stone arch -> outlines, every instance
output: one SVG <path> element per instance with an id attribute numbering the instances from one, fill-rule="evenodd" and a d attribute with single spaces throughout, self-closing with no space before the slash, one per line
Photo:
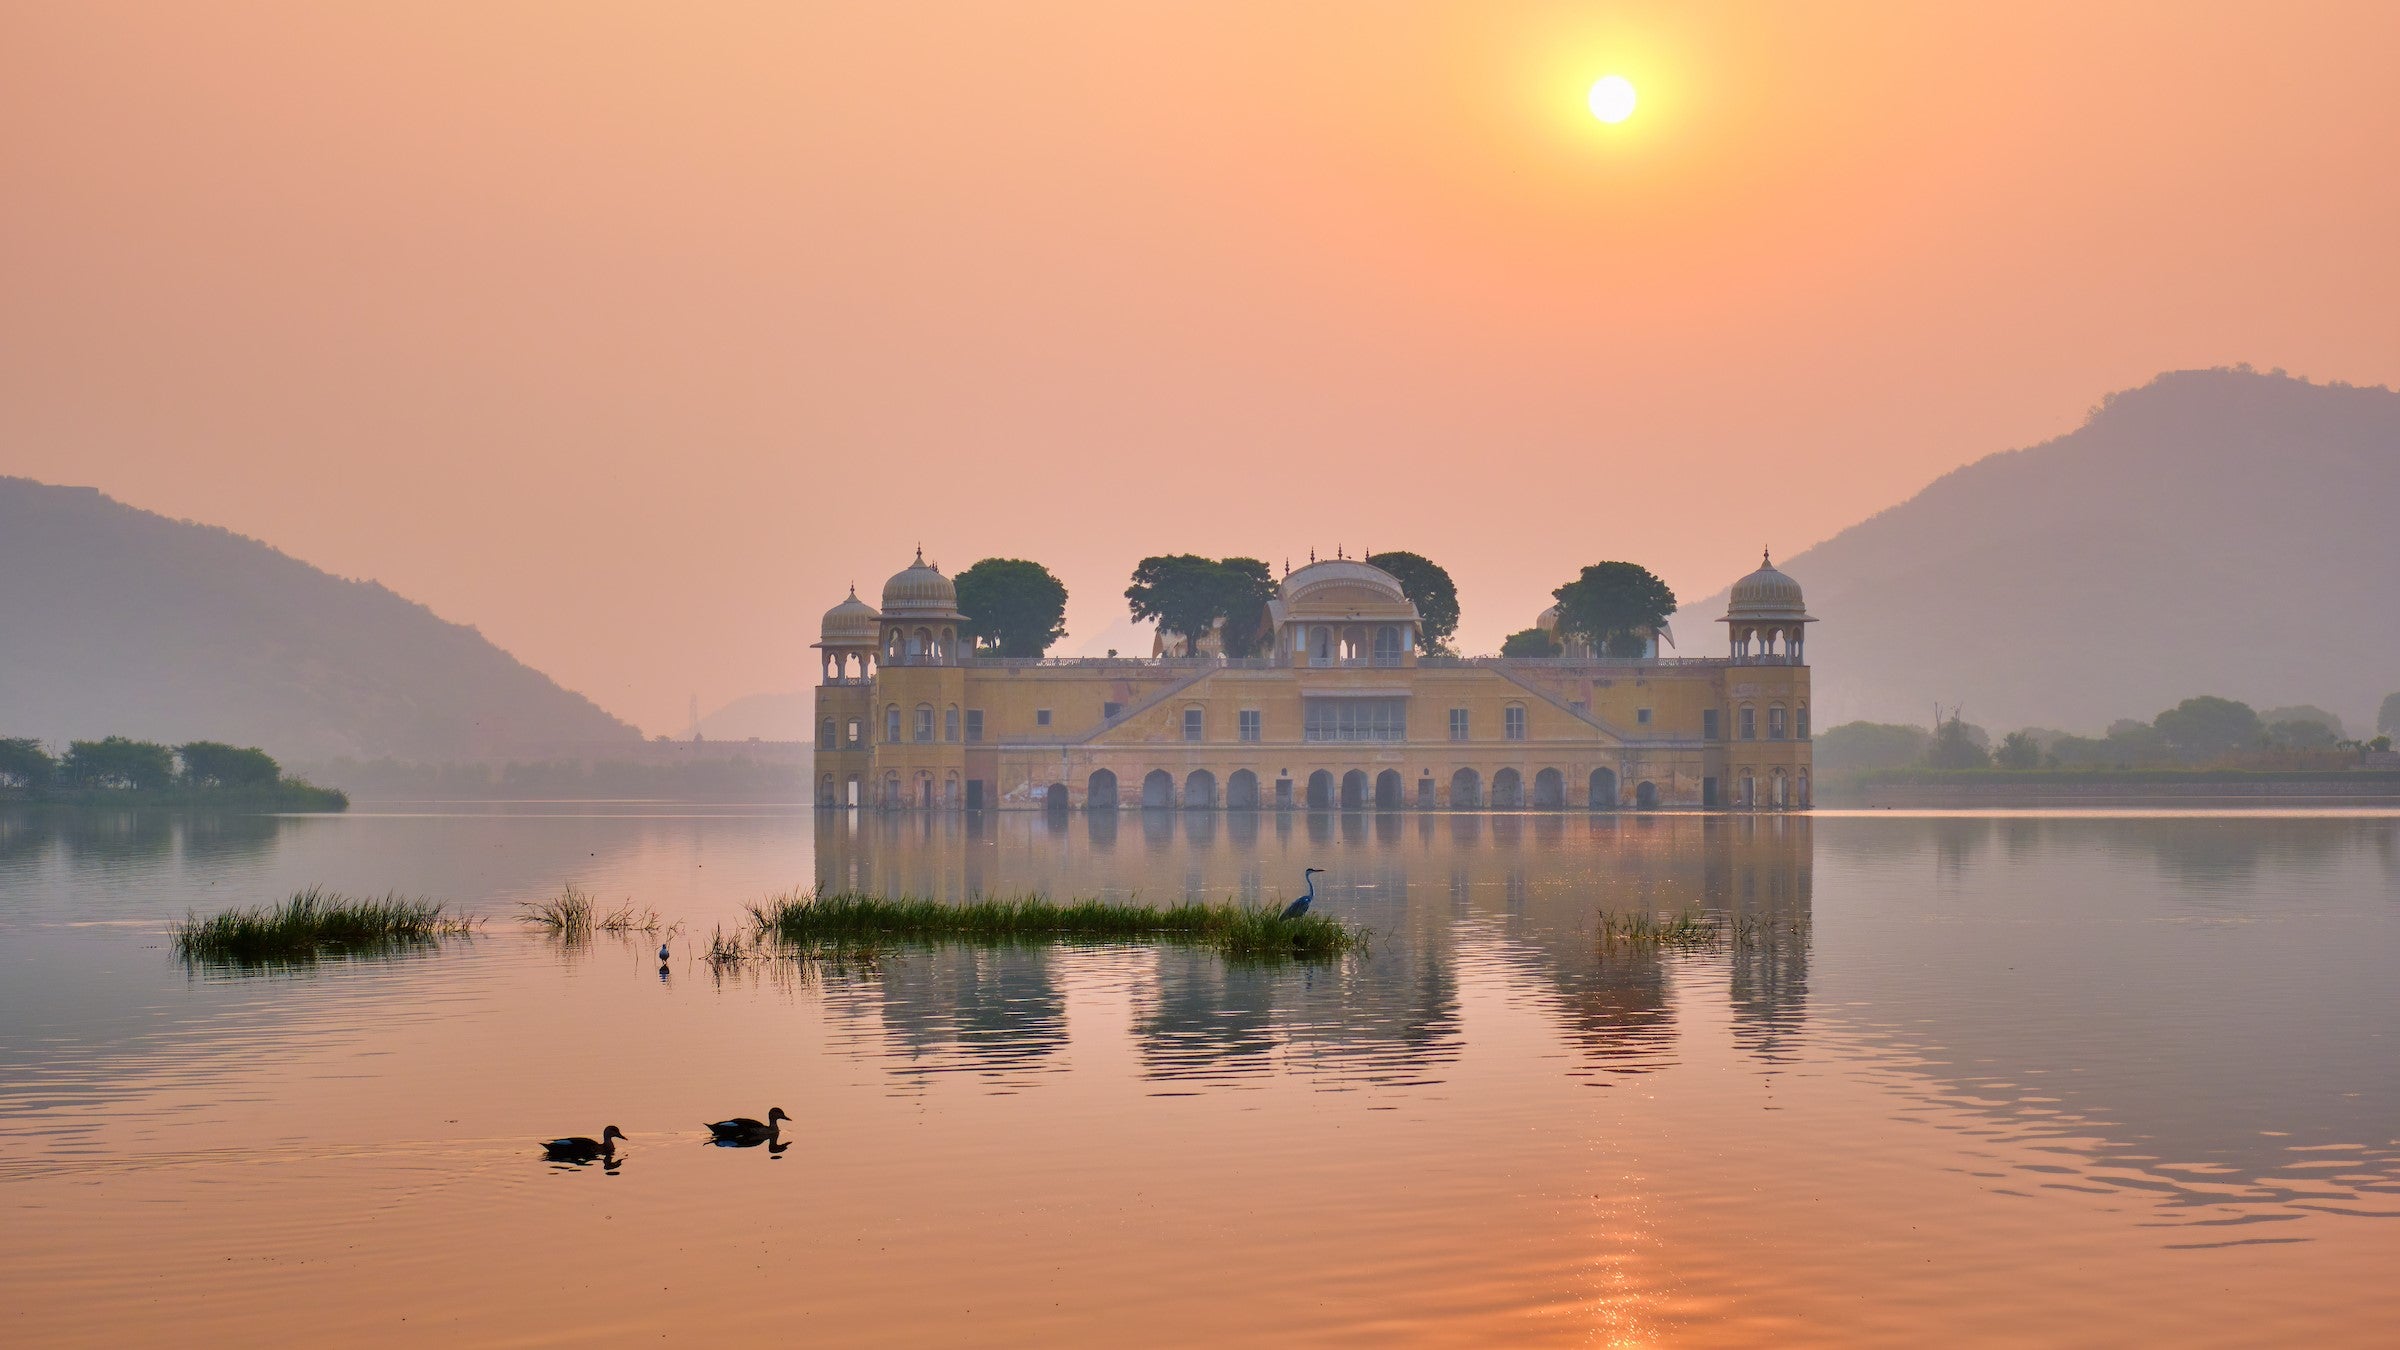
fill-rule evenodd
<path id="1" fill-rule="evenodd" d="M 1205 769 L 1193 770 L 1187 777 L 1183 787 L 1182 804 L 1185 808 L 1202 809 L 1214 809 L 1218 804 L 1217 782 L 1213 773 Z"/>
<path id="2" fill-rule="evenodd" d="M 1619 804 L 1617 776 L 1612 769 L 1602 767 L 1593 769 L 1590 776 L 1587 802 L 1590 809 L 1596 811 L 1616 810 Z"/>
<path id="3" fill-rule="evenodd" d="M 1789 780 L 1783 770 L 1779 768 L 1773 771 L 1771 778 L 1770 803 L 1773 807 L 1780 809 L 1789 806 Z"/>
<path id="4" fill-rule="evenodd" d="M 1471 810 L 1482 807 L 1482 786 L 1480 776 L 1473 768 L 1460 768 L 1453 773 L 1450 784 L 1449 803 L 1452 809 Z"/>
<path id="5" fill-rule="evenodd" d="M 1058 815 L 1064 815 L 1071 807 L 1071 800 L 1068 786 L 1063 782 L 1053 782 L 1045 788 L 1044 806 L 1047 813 Z"/>
<path id="6" fill-rule="evenodd" d="M 1378 774 L 1375 781 L 1374 798 L 1376 808 L 1380 810 L 1396 810 L 1405 806 L 1403 781 L 1398 769 L 1385 769 Z"/>
<path id="7" fill-rule="evenodd" d="M 1517 810 L 1524 808 L 1524 797 L 1522 777 L 1517 769 L 1510 767 L 1496 771 L 1491 781 L 1491 806 L 1497 810 Z"/>
<path id="8" fill-rule="evenodd" d="M 1636 809 L 1647 811 L 1657 809 L 1659 801 L 1657 788 L 1654 782 L 1645 780 L 1637 784 L 1635 795 Z"/>
<path id="9" fill-rule="evenodd" d="M 1117 810 L 1119 803 L 1119 787 L 1116 775 L 1108 768 L 1095 769 L 1088 777 L 1085 802 L 1088 810 Z"/>
<path id="10" fill-rule="evenodd" d="M 835 779 L 832 774 L 821 775 L 818 796 L 818 805 L 829 807 L 837 804 L 837 792 Z"/>
<path id="11" fill-rule="evenodd" d="M 1176 805 L 1176 785 L 1172 774 L 1162 768 L 1148 772 L 1143 781 L 1141 803 L 1144 808 L 1168 808 Z"/>
<path id="12" fill-rule="evenodd" d="M 1257 810 L 1260 806 L 1260 791 L 1256 773 L 1247 769 L 1240 769 L 1229 775 L 1225 786 L 1225 805 L 1229 810 Z"/>
<path id="13" fill-rule="evenodd" d="M 1369 788 L 1367 776 L 1363 770 L 1354 769 L 1345 773 L 1341 781 L 1340 804 L 1344 810 L 1362 809 L 1367 803 Z"/>
<path id="14" fill-rule="evenodd" d="M 1562 772 L 1554 767 L 1545 767 L 1537 772 L 1534 780 L 1532 802 L 1533 808 L 1541 810 L 1559 810 L 1565 807 L 1564 780 Z"/>
<path id="15" fill-rule="evenodd" d="M 1334 781 L 1330 771 L 1319 770 L 1312 773 L 1307 780 L 1306 807 L 1317 810 L 1330 809 L 1334 803 Z"/>
<path id="16" fill-rule="evenodd" d="M 1796 806 L 1805 809 L 1810 807 L 1810 774 L 1804 769 L 1797 775 L 1796 800 Z"/>

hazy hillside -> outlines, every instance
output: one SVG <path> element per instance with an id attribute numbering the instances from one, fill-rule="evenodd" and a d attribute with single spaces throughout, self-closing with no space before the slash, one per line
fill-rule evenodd
<path id="1" fill-rule="evenodd" d="M 514 659 L 467 627 L 451 624 L 376 584 L 336 578 L 242 536 L 133 509 L 91 490 L 0 477 L 0 734 L 58 739 L 114 732 L 171 740 L 207 738 L 261 746 L 288 760 L 321 760 L 343 755 L 437 761 L 497 749 L 517 741 L 588 741 L 638 737 L 635 730 Z"/>
<path id="2" fill-rule="evenodd" d="M 2146 717 L 2190 694 L 2217 693 L 2264 706 L 2313 703 L 2369 728 L 2381 697 L 2400 688 L 2400 394 L 2237 371 L 2181 371 L 2112 397 L 2077 431 L 2032 448 L 1992 455 L 1944 476 L 1915 497 L 1778 564 L 1801 582 L 1818 624 L 1809 639 L 1821 727 L 1858 716 L 1929 721 L 1933 702 L 1964 702 L 1968 719 L 1996 729 L 2032 724 L 2096 730 L 2118 716 Z M 1724 612 L 1722 592 L 1687 609 L 1678 628 Z"/>

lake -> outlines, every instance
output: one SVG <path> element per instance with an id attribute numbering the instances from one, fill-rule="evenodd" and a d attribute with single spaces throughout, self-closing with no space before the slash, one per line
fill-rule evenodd
<path id="1" fill-rule="evenodd" d="M 1168 1342 L 2040 1343 L 2391 1343 L 2400 1310 L 2400 813 L 1626 815 L 1215 814 L 888 816 L 681 804 L 367 804 L 343 816 L 199 818 L 101 812 L 0 815 L 0 1325 L 10 1343 L 326 1341 L 509 1344 L 775 1337 L 851 1343 Z M 1031 891 L 1148 900 L 1290 898 L 1318 865 L 1320 910 L 1372 929 L 1370 952 L 1333 964 L 1240 965 L 1178 948 L 929 949 L 841 969 L 758 961 L 717 974 L 696 953 L 769 893 L 814 887 L 958 897 Z M 263 975 L 183 966 L 166 943 L 170 920 L 313 886 L 430 896 L 491 918 L 482 935 L 411 954 Z M 566 946 L 509 921 L 515 906 L 572 884 L 682 925 L 662 972 L 653 937 Z M 1690 953 L 1602 943 L 1600 911 L 1713 912 L 1743 935 Z M 796 1119 L 781 1150 L 710 1148 L 700 1122 L 783 1107 Z M 613 1169 L 546 1163 L 534 1141 L 616 1124 L 631 1138 Z"/>

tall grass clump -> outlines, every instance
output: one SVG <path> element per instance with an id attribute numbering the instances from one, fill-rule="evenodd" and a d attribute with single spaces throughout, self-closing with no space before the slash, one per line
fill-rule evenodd
<path id="1" fill-rule="evenodd" d="M 1725 925 L 1718 919 L 1695 908 L 1669 916 L 1638 912 L 1599 911 L 1597 922 L 1599 942 L 1603 947 L 1628 946 L 1691 950 L 1712 948 L 1720 944 L 1726 935 Z"/>
<path id="2" fill-rule="evenodd" d="M 581 941 L 597 933 L 654 933 L 660 931 L 660 918 L 654 909 L 635 906 L 629 899 L 613 909 L 602 910 L 592 895 L 567 884 L 559 895 L 538 901 L 520 902 L 519 921 L 548 931 L 570 941 Z"/>
<path id="3" fill-rule="evenodd" d="M 1330 958 L 1364 946 L 1368 933 L 1321 914 L 1285 920 L 1277 908 L 1224 903 L 1194 903 L 1165 908 L 1087 900 L 1058 903 L 1036 896 L 1007 899 L 976 898 L 960 904 L 910 897 L 890 899 L 853 893 L 806 895 L 793 893 L 775 897 L 749 910 L 758 933 L 788 948 L 806 950 L 945 941 L 1003 944 L 1164 942 L 1207 947 L 1236 958 Z"/>
<path id="4" fill-rule="evenodd" d="M 307 963 L 322 956 L 363 954 L 472 933 L 475 919 L 448 913 L 441 903 L 389 894 L 380 898 L 353 897 L 311 886 L 279 904 L 228 910 L 205 918 L 191 915 L 172 929 L 173 948 L 185 960 L 250 964 Z"/>

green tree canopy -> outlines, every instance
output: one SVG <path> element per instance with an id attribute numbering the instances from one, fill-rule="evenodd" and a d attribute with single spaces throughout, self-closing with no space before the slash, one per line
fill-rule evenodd
<path id="1" fill-rule="evenodd" d="M 2264 728 L 2268 746 L 2278 750 L 2331 750 L 2341 743 L 2341 738 L 2321 721 L 2305 718 L 2293 718 L 2271 722 Z"/>
<path id="2" fill-rule="evenodd" d="M 2338 715 L 2317 706 L 2303 704 L 2260 710 L 2259 715 L 2262 724 L 2271 727 L 2276 723 L 2288 721 L 2305 721 L 2318 723 L 2326 727 L 2335 740 L 2346 738 L 2348 733 L 2343 721 Z"/>
<path id="3" fill-rule="evenodd" d="M 1987 748 L 1988 736 L 1981 729 L 1966 723 L 1955 713 L 1939 725 L 1927 758 L 1928 765 L 1936 769 L 1951 770 L 1989 767 L 1992 758 Z"/>
<path id="4" fill-rule="evenodd" d="M 56 763 L 36 738 L 0 738 L 0 785 L 38 792 L 48 788 L 56 769 Z"/>
<path id="5" fill-rule="evenodd" d="M 1197 554 L 1151 556 L 1140 561 L 1125 592 L 1133 619 L 1153 621 L 1182 638 L 1185 656 L 1196 655 L 1197 642 L 1221 619 L 1227 620 L 1224 642 L 1227 655 L 1243 656 L 1252 653 L 1260 641 L 1265 602 L 1273 597 L 1274 581 L 1266 563 L 1248 558 L 1210 559 Z"/>
<path id="6" fill-rule="evenodd" d="M 1563 653 L 1563 644 L 1549 631 L 1539 627 L 1532 627 L 1508 635 L 1503 642 L 1500 654 L 1505 657 L 1556 657 Z"/>
<path id="7" fill-rule="evenodd" d="M 174 766 L 172 749 L 162 744 L 134 740 L 121 736 L 110 736 L 100 741 L 72 741 L 62 764 L 63 775 L 69 786 L 81 788 L 128 788 L 138 790 L 159 790 L 172 785 Z"/>
<path id="8" fill-rule="evenodd" d="M 981 560 L 959 573 L 955 579 L 959 608 L 967 618 L 966 631 L 972 640 L 1004 657 L 1040 657 L 1065 633 L 1064 614 L 1068 593 L 1062 582 L 1040 563 L 1017 559 L 991 558 Z"/>
<path id="9" fill-rule="evenodd" d="M 2153 725 L 2180 758 L 2190 761 L 2206 760 L 2258 744 L 2265 730 L 2256 712 L 2246 704 L 2212 695 L 2189 698 L 2154 718 Z"/>
<path id="10" fill-rule="evenodd" d="M 176 748 L 183 764 L 183 780 L 189 785 L 207 787 L 247 787 L 272 786 L 281 780 L 279 763 L 257 748 L 239 748 L 219 742 L 197 741 Z"/>
<path id="11" fill-rule="evenodd" d="M 1994 762 L 1999 768 L 2022 770 L 2037 768 L 2041 764 L 2043 752 L 2039 740 L 2029 729 L 2008 733 L 1992 756 Z"/>
<path id="12" fill-rule="evenodd" d="M 1392 574 L 1401 584 L 1404 594 L 1417 606 L 1421 620 L 1420 633 L 1425 651 L 1447 653 L 1461 615 L 1455 585 L 1446 569 L 1419 554 L 1400 550 L 1370 554 L 1365 561 Z"/>
<path id="13" fill-rule="evenodd" d="M 1265 561 L 1244 557 L 1229 557 L 1221 561 L 1220 566 L 1225 572 L 1224 626 L 1222 644 L 1226 656 L 1239 658 L 1253 656 L 1268 636 L 1267 605 L 1275 596 L 1277 588 L 1272 569 Z"/>
<path id="14" fill-rule="evenodd" d="M 1641 655 L 1648 633 L 1656 630 L 1676 608 L 1676 597 L 1663 581 L 1643 567 L 1627 562 L 1609 561 L 1585 567 L 1578 578 L 1552 592 L 1558 603 L 1560 634 L 1581 639 L 1595 651 L 1612 656 Z"/>

